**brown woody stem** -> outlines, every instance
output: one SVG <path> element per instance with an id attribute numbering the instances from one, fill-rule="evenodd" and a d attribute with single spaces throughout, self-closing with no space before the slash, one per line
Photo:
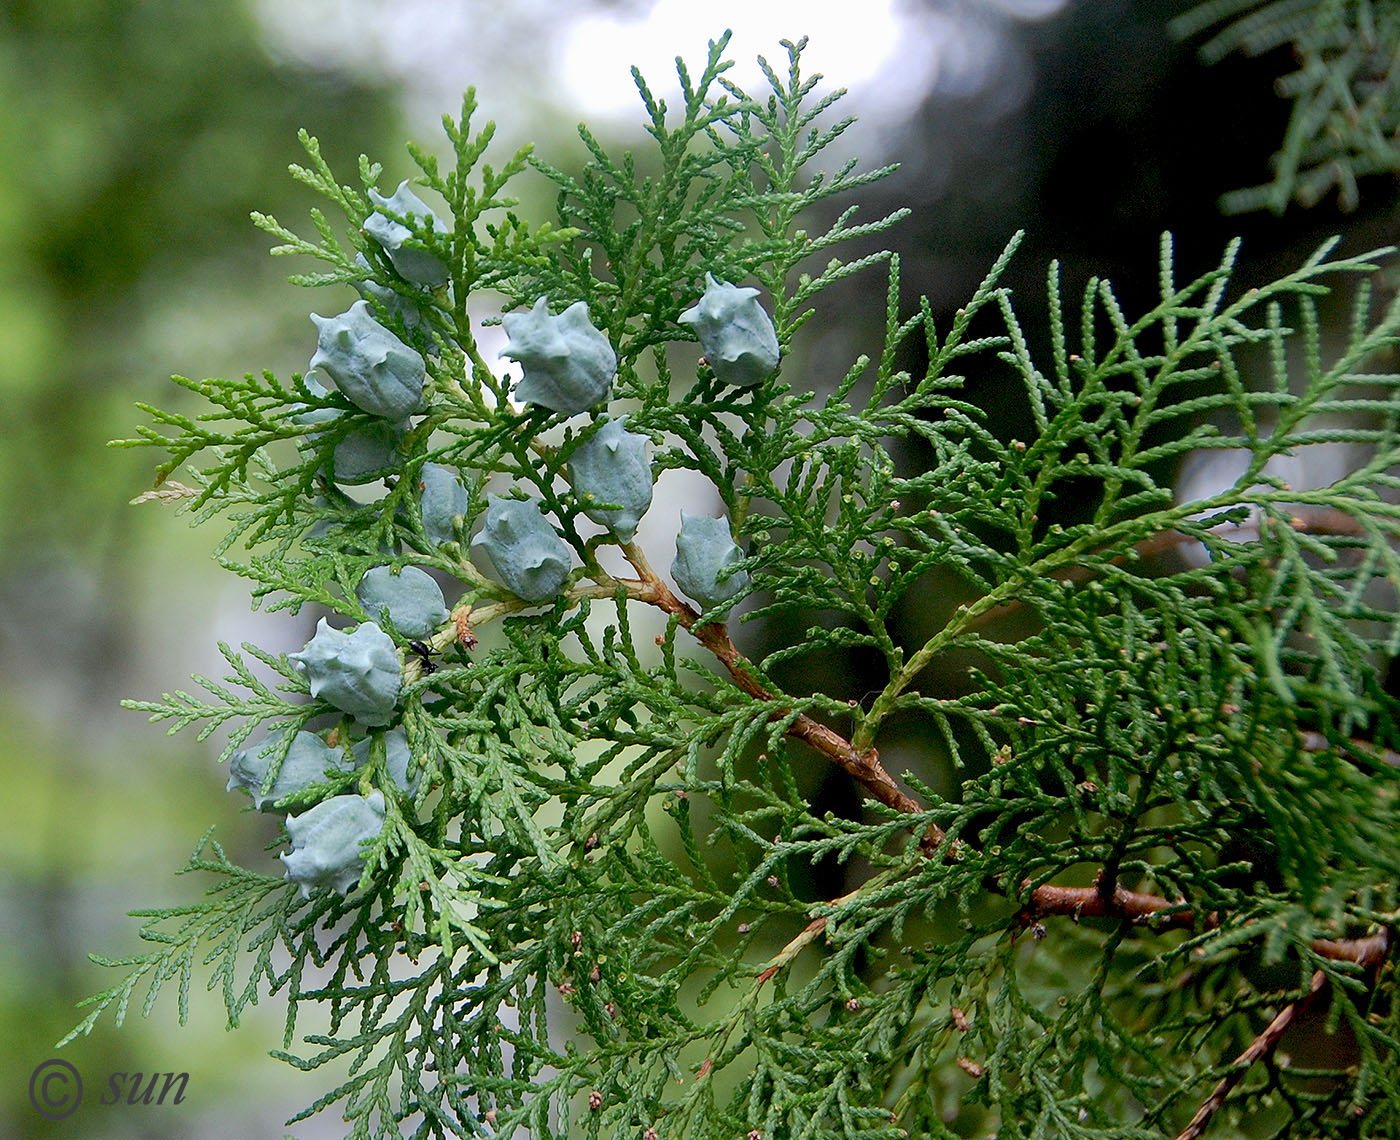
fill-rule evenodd
<path id="1" fill-rule="evenodd" d="M 677 597 L 652 569 L 638 546 L 629 543 L 623 551 L 636 571 L 649 601 L 665 612 L 676 616 L 680 624 L 719 659 L 739 688 L 757 700 L 768 703 L 778 699 L 754 677 L 751 665 L 732 642 L 725 624 L 718 622 L 699 623 L 699 613 Z M 920 803 L 901 789 L 883 766 L 875 749 L 858 750 L 842 735 L 804 714 L 799 714 L 788 728 L 788 735 L 802 741 L 843 768 L 877 801 L 903 814 L 920 814 L 924 809 Z M 942 841 L 943 831 L 931 824 L 921 843 L 930 850 Z M 780 709 L 774 713 L 775 717 L 783 715 Z"/>
<path id="2" fill-rule="evenodd" d="M 1297 1015 L 1305 1010 L 1316 998 L 1325 983 L 1325 976 L 1322 971 L 1316 971 L 1312 978 L 1309 993 L 1285 1007 L 1240 1055 L 1235 1059 L 1229 1072 L 1223 1077 L 1183 1131 L 1178 1135 L 1177 1140 L 1194 1140 L 1202 1134 L 1215 1114 L 1223 1105 L 1230 1092 L 1239 1082 L 1253 1063 L 1271 1052 Z"/>
<path id="3" fill-rule="evenodd" d="M 1182 903 L 1116 886 L 1107 898 L 1097 885 L 1086 887 L 1066 887 L 1043 885 L 1032 890 L 1022 918 L 1028 923 L 1051 916 L 1120 918 L 1157 929 L 1188 928 L 1214 929 L 1220 925 L 1220 916 L 1214 913 L 1199 917 Z M 1386 929 L 1375 934 L 1355 939 L 1316 939 L 1311 942 L 1313 952 L 1329 960 L 1353 962 L 1364 967 L 1372 967 L 1381 963 L 1389 953 L 1392 938 Z"/>

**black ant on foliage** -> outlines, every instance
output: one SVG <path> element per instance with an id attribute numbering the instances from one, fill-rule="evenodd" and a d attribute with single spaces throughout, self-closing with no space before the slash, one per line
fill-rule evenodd
<path id="1" fill-rule="evenodd" d="M 418 659 L 424 675 L 432 674 L 438 669 L 438 665 L 432 660 L 432 651 L 423 641 L 413 640 L 408 642 L 408 647 Z"/>

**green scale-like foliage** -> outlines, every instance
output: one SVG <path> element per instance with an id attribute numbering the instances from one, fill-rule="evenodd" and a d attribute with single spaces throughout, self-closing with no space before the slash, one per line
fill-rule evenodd
<path id="1" fill-rule="evenodd" d="M 1297 68 L 1280 78 L 1276 86 L 1279 95 L 1293 103 L 1282 145 L 1271 160 L 1272 182 L 1227 193 L 1220 202 L 1227 213 L 1266 208 L 1280 214 L 1292 200 L 1311 207 L 1335 189 L 1339 206 L 1348 211 L 1359 205 L 1361 180 L 1400 173 L 1400 8 L 1391 0 L 1206 0 L 1174 22 L 1178 35 L 1189 36 L 1211 27 L 1215 33 L 1201 48 L 1202 59 L 1213 63 L 1236 51 L 1255 55 L 1290 49 Z"/>
<path id="2" fill-rule="evenodd" d="M 638 78 L 655 152 L 615 158 L 584 129 L 589 162 L 576 176 L 517 152 L 499 171 L 480 163 L 492 132 L 447 119 L 454 169 L 415 149 L 423 185 L 448 204 L 450 283 L 429 295 L 402 281 L 361 229 L 381 168 L 363 161 L 358 190 L 339 184 L 306 137 L 311 166 L 293 170 L 345 216 L 347 238 L 318 213 L 315 242 L 259 217 L 287 251 L 326 262 L 313 287 L 373 280 L 419 306 L 416 325 L 371 306 L 428 364 L 426 399 L 376 497 L 350 496 L 324 475 L 336 443 L 366 418 L 340 397 L 268 375 L 184 383 L 214 404 L 196 418 L 158 412 L 138 442 L 166 450 L 155 492 L 230 528 L 219 555 L 272 609 L 314 604 L 364 622 L 354 589 L 365 569 L 386 562 L 435 569 L 456 583 L 453 618 L 418 647 L 406 643 L 397 714 L 421 777 L 412 796 L 391 793 L 357 887 L 342 897 L 231 864 L 207 835 L 186 869 L 216 876 L 203 902 L 139 913 L 150 952 L 108 964 L 127 970 L 75 1033 L 177 978 L 182 1000 L 201 968 L 223 993 L 231 1025 L 260 994 L 286 995 L 285 1060 L 309 1071 L 341 1058 L 344 1077 L 309 1109 L 343 1113 L 353 1136 L 889 1138 L 960 1135 L 979 1127 L 1006 1136 L 1155 1136 L 1177 1132 L 1273 1016 L 1307 1004 L 1350 1049 L 1301 1072 L 1268 1057 L 1233 1088 L 1230 1111 L 1267 1111 L 1305 1135 L 1395 1129 L 1397 1026 L 1385 933 L 1397 916 L 1396 718 L 1380 674 L 1400 646 L 1395 348 L 1400 306 L 1381 307 L 1367 285 L 1382 253 L 1338 258 L 1331 243 L 1278 281 L 1236 287 L 1233 245 L 1217 266 L 1183 285 L 1163 239 L 1157 305 L 1131 315 L 1098 278 L 1070 300 L 1053 266 L 1047 281 L 1048 356 L 1038 356 L 1002 279 L 1015 239 L 947 329 L 936 328 L 927 301 L 907 308 L 893 255 L 827 260 L 831 246 L 897 222 L 855 223 L 849 210 L 816 236 L 796 227 L 807 208 L 887 173 L 806 169 L 851 121 L 823 125 L 795 44 L 761 100 L 726 81 L 721 39 L 673 112 Z M 495 293 L 509 308 L 583 301 L 619 357 L 611 408 L 652 441 L 654 469 L 698 472 L 724 501 L 750 584 L 701 620 L 650 568 L 671 558 L 591 530 L 566 480 L 580 421 L 510 404 L 507 371 L 482 357 L 472 321 Z M 227 755 L 257 727 L 353 733 L 285 657 L 224 647 L 233 675 L 135 706 L 173 727 L 231 728 Z M 467 547 L 491 483 L 538 497 L 576 561 L 557 598 L 528 604 L 481 572 Z M 763 286 L 785 356 L 775 375 L 740 390 L 719 383 L 677 317 L 700 296 L 706 275 Z M 834 281 L 884 265 L 884 344 L 820 396 L 799 377 L 801 332 Z M 423 528 L 416 489 L 426 461 L 457 468 L 470 495 L 459 541 L 435 543 Z M 863 702 L 778 687 L 806 662 L 858 649 L 879 673 Z M 967 375 L 1012 377 L 1030 409 L 1030 438 L 1010 441 L 964 391 Z M 756 661 L 738 654 L 723 623 L 732 609 L 808 631 Z M 558 226 L 525 224 L 502 189 L 531 166 L 558 186 Z M 834 762 L 870 795 L 861 820 L 816 815 L 806 796 Z M 1276 463 L 1346 447 L 1349 474 L 1318 488 L 1285 485 Z M 1237 475 L 1188 499 L 1171 482 L 1187 456 L 1229 452 Z M 878 756 L 894 725 L 929 727 L 918 773 L 886 774 Z M 379 750 L 305 797 L 391 788 Z M 852 890 L 826 903 L 804 897 L 807 867 L 844 863 Z M 936 588 L 937 604 L 922 642 L 896 619 Z M 342 413 L 312 443 L 293 417 L 311 406 Z M 1096 884 L 1071 907 L 1053 893 Z M 1336 285 L 1354 297 L 1337 326 Z M 1347 955 L 1369 937 L 1383 953 Z"/>

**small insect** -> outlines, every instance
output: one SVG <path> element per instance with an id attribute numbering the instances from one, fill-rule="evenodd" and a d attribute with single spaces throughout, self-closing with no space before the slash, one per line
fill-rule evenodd
<path id="1" fill-rule="evenodd" d="M 408 643 L 410 649 L 418 659 L 424 675 L 429 675 L 436 671 L 438 666 L 432 659 L 432 653 L 429 647 L 421 640 L 413 640 Z"/>

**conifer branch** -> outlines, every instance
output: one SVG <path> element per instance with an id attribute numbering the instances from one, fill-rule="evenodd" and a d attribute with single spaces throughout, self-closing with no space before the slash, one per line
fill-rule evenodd
<path id="1" fill-rule="evenodd" d="M 1072 583 L 1086 582 L 1107 567 L 1121 568 L 1135 562 L 1159 558 L 1175 550 L 1201 544 L 1201 533 L 1196 531 L 1165 530 L 1135 543 L 1130 552 L 1110 556 L 1093 567 L 1081 565 L 1069 566 L 1052 575 L 1059 580 Z M 1289 510 L 1288 523 L 1298 534 L 1359 537 L 1365 530 L 1353 516 L 1337 509 L 1293 504 Z M 1258 540 L 1264 520 L 1253 516 L 1242 521 L 1220 523 L 1206 529 L 1204 533 L 1235 542 Z M 1026 604 L 1023 600 L 1014 599 L 978 613 L 968 621 L 967 628 L 975 629 L 1024 612 Z"/>
<path id="2" fill-rule="evenodd" d="M 778 1136 L 854 1140 L 948 1134 L 948 1090 L 971 1077 L 968 1120 L 1083 1140 L 1178 1117 L 1209 1059 L 1237 1053 L 1236 1028 L 1279 1001 L 1257 962 L 1325 972 L 1362 1057 L 1337 1094 L 1400 1103 L 1394 1064 L 1400 1017 L 1387 964 L 1400 897 L 1393 808 L 1400 797 L 1400 709 L 1380 673 L 1400 649 L 1400 374 L 1385 371 L 1400 340 L 1400 302 L 1376 305 L 1368 287 L 1383 252 L 1339 257 L 1327 242 L 1296 270 L 1242 292 L 1234 283 L 1239 244 L 1183 285 L 1166 234 L 1157 255 L 1160 300 L 1134 315 L 1099 278 L 1066 299 L 1057 266 L 1046 274 L 1047 355 L 1004 280 L 1019 234 L 945 328 L 902 294 L 897 256 L 827 257 L 838 241 L 884 232 L 902 213 L 859 224 L 847 205 L 812 238 L 801 211 L 890 172 L 808 168 L 847 128 L 790 41 L 759 97 L 730 82 L 721 36 L 694 75 L 679 61 L 674 109 L 638 74 L 651 151 L 613 153 L 585 127 L 575 170 L 514 150 L 493 169 L 471 92 L 447 128 L 450 159 L 411 147 L 419 172 L 390 197 L 368 157 L 347 188 L 308 135 L 302 179 L 343 215 L 347 238 L 316 212 L 314 241 L 260 216 L 283 250 L 326 263 L 302 283 L 359 292 L 300 377 L 182 381 L 210 410 L 153 416 L 130 444 L 163 450 L 157 496 L 228 528 L 215 556 L 273 610 L 315 603 L 332 616 L 298 654 L 225 649 L 230 675 L 131 706 L 176 729 L 229 727 L 229 769 L 286 815 L 286 880 L 200 856 L 218 885 L 198 906 L 141 912 L 151 953 L 117 960 L 127 979 L 98 995 L 79 1032 L 164 982 L 212 966 L 231 1024 L 263 991 L 287 995 L 286 1051 L 300 1010 L 325 1011 L 306 1055 L 278 1054 L 308 1072 L 341 1057 L 350 1071 L 304 1113 L 339 1110 L 363 1140 L 415 1135 Z M 800 390 L 803 338 L 831 284 L 876 266 L 885 274 L 883 337 L 824 394 Z M 635 540 L 659 472 L 704 479 L 723 506 L 721 517 L 684 518 L 670 585 Z M 867 700 L 786 691 L 779 677 L 856 654 L 873 671 Z M 999 370 L 1019 395 L 1034 431 L 1009 441 L 963 387 Z M 1311 447 L 1344 447 L 1355 462 L 1329 485 L 1293 491 L 1276 472 Z M 484 288 L 507 298 L 508 366 L 486 359 L 468 317 Z M 808 749 L 848 774 L 871 810 L 838 814 L 817 807 Z M 1239 458 L 1239 478 L 1189 499 L 1169 474 L 1209 449 Z M 554 223 L 527 224 L 503 188 L 532 169 L 559 191 Z M 741 654 L 725 621 L 741 611 L 792 633 L 760 655 Z M 1258 1093 L 1316 1129 L 1333 1107 L 1295 1100 L 1283 1077 Z M 1265 1033 L 1208 1100 L 1206 1120 L 1274 1041 Z M 1333 331 L 1323 297 L 1348 278 L 1357 288 L 1349 322 Z M 908 725 L 922 748 L 910 772 L 887 770 Z M 849 879 L 829 904 L 808 901 L 831 869 Z M 1034 618 L 994 638 L 988 623 L 1018 612 Z M 654 650 L 636 617 L 665 616 Z M 930 630 L 906 619 L 932 593 Z"/>
<path id="3" fill-rule="evenodd" d="M 1335 189 L 1339 207 L 1346 212 L 1357 208 L 1365 179 L 1400 172 L 1400 149 L 1396 145 L 1396 129 L 1400 122 L 1400 64 L 1394 48 L 1400 33 L 1400 14 L 1393 4 L 1343 0 L 1206 0 L 1173 20 L 1172 28 L 1181 39 L 1209 30 L 1212 35 L 1198 49 L 1204 62 L 1215 63 L 1234 52 L 1255 56 L 1286 47 L 1297 68 L 1276 81 L 1276 94 L 1294 103 L 1283 142 L 1271 160 L 1272 182 L 1223 194 L 1220 205 L 1226 213 L 1266 208 L 1281 214 L 1291 201 L 1312 207 Z"/>
<path id="4" fill-rule="evenodd" d="M 624 547 L 624 553 L 639 575 L 646 598 L 664 612 L 671 614 L 719 659 L 739 687 L 756 700 L 767 704 L 782 703 L 754 677 L 754 666 L 738 650 L 730 638 L 725 623 L 713 621 L 701 622 L 699 613 L 676 597 L 666 584 L 650 567 L 643 551 L 633 543 Z M 924 807 L 900 788 L 882 765 L 874 747 L 858 751 L 841 734 L 800 713 L 789 725 L 787 732 L 834 762 L 855 779 L 873 799 L 903 814 L 923 814 Z M 930 850 L 943 840 L 943 830 L 931 823 L 922 841 Z M 772 715 L 775 720 L 785 715 L 785 710 L 779 708 Z"/>
<path id="5" fill-rule="evenodd" d="M 1308 993 L 1284 1007 L 1244 1051 L 1232 1062 L 1230 1070 L 1220 1081 L 1185 1128 L 1178 1135 L 1176 1140 L 1193 1140 L 1202 1135 L 1213 1117 L 1224 1104 L 1230 1092 L 1239 1082 L 1253 1064 L 1270 1053 L 1296 1018 L 1312 1004 L 1321 992 L 1326 982 L 1326 975 L 1320 970 L 1313 973 Z"/>

